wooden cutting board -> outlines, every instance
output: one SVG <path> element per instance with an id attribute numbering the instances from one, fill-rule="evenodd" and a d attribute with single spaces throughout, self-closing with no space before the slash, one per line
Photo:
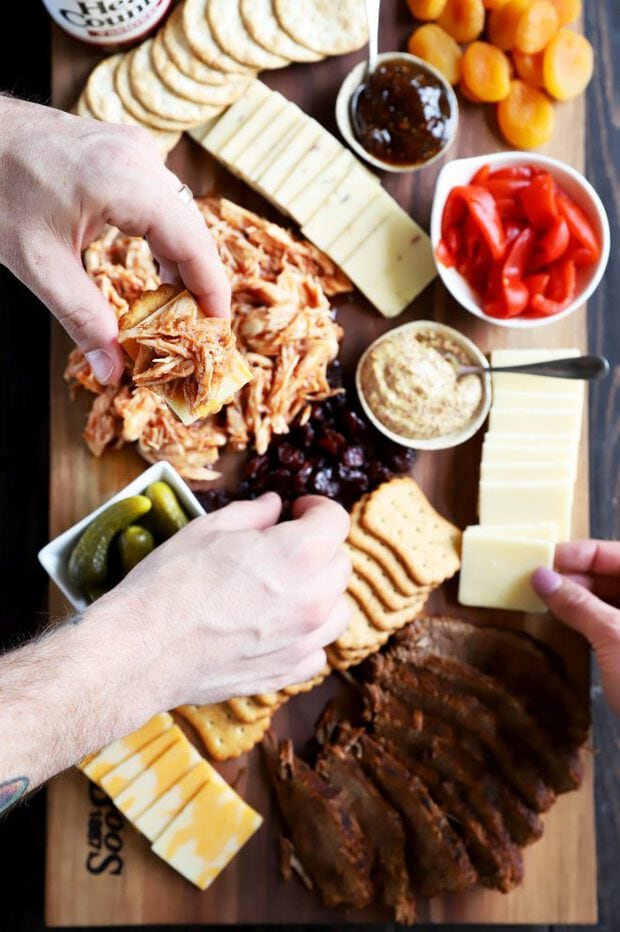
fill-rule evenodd
<path id="1" fill-rule="evenodd" d="M 46 888 L 46 921 L 50 926 L 119 925 L 162 923 L 327 923 L 389 919 L 386 913 L 369 910 L 361 913 L 327 910 L 300 883 L 280 880 L 275 853 L 277 822 L 261 768 L 258 751 L 221 768 L 243 797 L 265 816 L 265 825 L 207 892 L 200 893 L 151 853 L 146 842 L 76 770 L 54 780 L 49 789 Z M 596 854 L 593 803 L 593 757 L 586 752 L 586 777 L 580 791 L 562 796 L 545 819 L 545 837 L 525 852 L 526 871 L 523 886 L 507 895 L 481 890 L 419 904 L 420 921 L 485 923 L 566 924 L 596 922 Z M 88 400 L 70 401 L 62 374 L 70 343 L 58 326 L 53 333 L 51 372 L 51 419 L 50 535 L 57 535 L 131 480 L 145 465 L 131 448 L 106 454 L 100 461 L 92 457 L 80 438 Z M 586 309 L 541 330 L 514 332 L 482 323 L 456 306 L 437 280 L 398 321 L 433 317 L 461 329 L 485 351 L 497 346 L 576 346 L 586 349 Z M 413 473 L 437 508 L 461 526 L 476 522 L 476 502 L 481 436 L 454 451 L 420 454 Z M 262 76 L 334 132 L 334 97 L 344 76 L 362 53 L 313 65 L 295 66 Z M 264 201 L 217 166 L 187 138 L 170 157 L 169 164 L 198 195 L 214 190 L 278 220 Z M 583 685 L 589 677 L 589 650 L 583 641 L 551 620 L 478 610 L 477 621 L 526 629 L 552 643 L 560 651 L 574 680 Z M 100 56 L 56 31 L 53 38 L 53 102 L 58 107 L 71 107 L 88 72 Z M 274 726 L 280 736 L 292 736 L 302 747 L 327 699 L 342 687 L 333 675 L 318 691 L 291 700 L 276 716 Z M 356 294 L 350 303 L 339 305 L 339 318 L 345 329 L 343 361 L 350 369 L 364 347 L 389 325 Z M 556 107 L 557 129 L 545 151 L 584 170 L 584 98 Z M 451 157 L 476 155 L 503 148 L 494 128 L 493 107 L 478 107 L 462 102 L 460 131 Z M 384 176 L 385 187 L 427 228 L 437 165 L 416 174 Z M 403 48 L 412 25 L 404 0 L 383 4 L 381 46 L 385 50 Z M 584 422 L 573 536 L 588 535 L 587 426 Z M 474 617 L 457 605 L 453 584 L 436 594 L 432 608 Z M 67 610 L 58 592 L 52 588 L 50 601 L 52 617 Z"/>

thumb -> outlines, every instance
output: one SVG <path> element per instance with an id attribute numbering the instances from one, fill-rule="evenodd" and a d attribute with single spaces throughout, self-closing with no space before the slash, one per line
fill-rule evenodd
<path id="1" fill-rule="evenodd" d="M 118 343 L 118 326 L 114 311 L 100 290 L 85 272 L 78 257 L 61 242 L 46 243 L 44 256 L 19 276 L 49 309 L 86 357 L 97 380 L 104 385 L 120 380 L 125 367 L 124 355 Z"/>
<path id="2" fill-rule="evenodd" d="M 282 501 L 276 493 L 268 492 L 254 500 L 250 500 L 234 502 L 207 517 L 209 531 L 263 530 L 276 524 L 280 516 L 282 508 Z"/>

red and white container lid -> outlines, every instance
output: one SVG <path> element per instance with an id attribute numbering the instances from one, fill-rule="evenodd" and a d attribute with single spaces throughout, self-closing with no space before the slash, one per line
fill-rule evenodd
<path id="1" fill-rule="evenodd" d="M 159 23 L 171 7 L 173 0 L 42 0 L 54 21 L 69 34 L 85 43 L 106 47 L 115 47 L 132 44 L 148 35 Z"/>

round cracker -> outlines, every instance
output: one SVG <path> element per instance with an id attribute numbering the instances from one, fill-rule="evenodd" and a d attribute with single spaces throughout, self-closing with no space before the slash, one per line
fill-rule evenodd
<path id="1" fill-rule="evenodd" d="M 367 43 L 368 37 L 364 0 L 284 0 L 274 0 L 274 9 L 280 25 L 296 42 L 324 55 L 340 55 L 359 49 Z"/>
<path id="2" fill-rule="evenodd" d="M 207 0 L 207 16 L 214 38 L 225 52 L 250 67 L 258 69 L 278 69 L 289 64 L 290 60 L 274 54 L 266 50 L 254 40 L 246 28 L 240 13 L 240 0 Z"/>
<path id="3" fill-rule="evenodd" d="M 206 13 L 207 0 L 185 0 L 182 10 L 182 25 L 186 41 L 199 60 L 213 68 L 232 73 L 244 73 L 252 69 L 226 54 L 213 37 Z"/>
<path id="4" fill-rule="evenodd" d="M 83 90 L 71 111 L 71 112 L 80 116 L 92 119 L 96 119 L 95 115 L 90 108 L 85 98 L 85 93 Z"/>
<path id="5" fill-rule="evenodd" d="M 204 123 L 221 111 L 222 107 L 197 103 L 186 99 L 171 91 L 161 80 L 153 68 L 151 57 L 153 40 L 149 39 L 136 48 L 130 59 L 129 74 L 132 91 L 139 102 L 146 108 L 162 118 L 183 122 L 191 126 Z"/>
<path id="6" fill-rule="evenodd" d="M 151 128 L 173 131 L 180 131 L 192 127 L 190 123 L 164 119 L 151 112 L 135 97 L 131 85 L 129 73 L 133 52 L 129 52 L 120 63 L 115 73 L 115 86 L 118 94 L 126 108 L 138 121 Z"/>
<path id="7" fill-rule="evenodd" d="M 179 96 L 196 103 L 209 104 L 215 106 L 228 106 L 242 94 L 245 87 L 251 78 L 247 79 L 245 83 L 237 81 L 232 84 L 209 85 L 198 82 L 182 73 L 170 58 L 164 43 L 162 31 L 154 38 L 151 54 L 154 70 L 164 85 Z"/>
<path id="8" fill-rule="evenodd" d="M 245 27 L 255 41 L 265 49 L 294 62 L 315 62 L 321 60 L 323 56 L 297 43 L 281 28 L 273 9 L 273 0 L 241 0 L 240 11 Z"/>
<path id="9" fill-rule="evenodd" d="M 232 84 L 238 81 L 245 82 L 247 78 L 253 76 L 255 72 L 249 73 L 237 74 L 213 68 L 203 62 L 197 57 L 188 43 L 183 30 L 183 13 L 182 6 L 177 6 L 167 20 L 162 32 L 163 41 L 170 58 L 182 73 L 200 83 L 213 85 Z"/>

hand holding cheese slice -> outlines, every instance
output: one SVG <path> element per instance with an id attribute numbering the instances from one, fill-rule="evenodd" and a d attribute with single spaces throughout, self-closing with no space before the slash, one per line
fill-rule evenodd
<path id="1" fill-rule="evenodd" d="M 160 394 L 183 423 L 187 425 L 217 412 L 252 378 L 252 373 L 242 354 L 237 350 L 229 319 L 207 317 L 190 293 L 175 285 L 161 285 L 157 290 L 144 292 L 119 320 L 119 341 L 133 362 L 133 380 L 136 386 L 147 387 Z"/>

